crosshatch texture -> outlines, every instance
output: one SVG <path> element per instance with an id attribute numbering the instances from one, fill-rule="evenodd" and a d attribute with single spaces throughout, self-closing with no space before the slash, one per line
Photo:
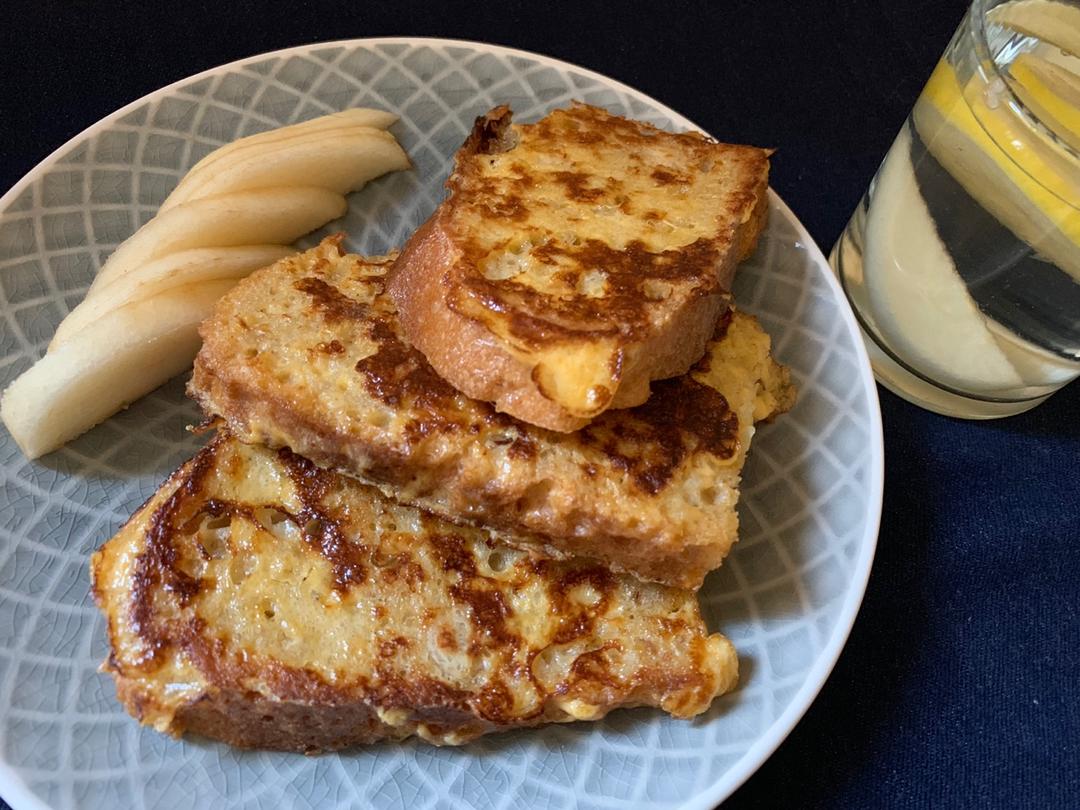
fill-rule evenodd
<path id="1" fill-rule="evenodd" d="M 413 741 L 318 757 L 237 751 L 207 741 L 176 741 L 140 727 L 116 703 L 111 678 L 96 671 L 107 647 L 103 621 L 89 597 L 88 557 L 201 442 L 183 429 L 199 418 L 176 379 L 56 453 L 27 463 L 5 430 L 0 439 L 0 792 L 17 809 L 37 798 L 53 809 L 87 806 L 175 807 L 571 808 L 710 807 L 732 791 L 780 741 L 822 683 L 854 617 L 872 557 L 880 499 L 880 424 L 872 382 L 851 319 L 820 255 L 782 204 L 774 196 L 768 230 L 736 281 L 737 304 L 756 315 L 773 338 L 775 356 L 791 368 L 801 396 L 795 410 L 758 432 L 744 475 L 741 542 L 700 593 L 708 622 L 731 638 L 740 654 L 741 685 L 695 722 L 676 721 L 646 710 L 619 712 L 602 721 L 488 737 L 464 749 L 434 749 Z M 477 115 L 502 102 L 511 105 L 518 120 L 529 121 L 575 98 L 673 130 L 690 123 L 625 86 L 559 62 L 491 46 L 430 40 L 373 40 L 310 46 L 225 66 L 154 94 L 80 136 L 6 197 L 0 216 L 0 388 L 8 384 L 43 353 L 57 323 L 81 298 L 102 262 L 119 242 L 150 217 L 187 168 L 222 142 L 351 106 L 376 106 L 401 114 L 392 130 L 414 161 L 414 171 L 388 175 L 351 197 L 348 216 L 302 241 L 313 245 L 323 234 L 344 229 L 347 249 L 376 255 L 398 247 L 437 205 L 452 157 Z"/>

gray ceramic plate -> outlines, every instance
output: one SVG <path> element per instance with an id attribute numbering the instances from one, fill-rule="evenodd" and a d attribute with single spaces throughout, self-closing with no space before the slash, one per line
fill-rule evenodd
<path id="1" fill-rule="evenodd" d="M 740 272 L 736 292 L 738 304 L 757 315 L 774 339 L 775 355 L 792 368 L 802 395 L 793 412 L 759 431 L 745 474 L 741 542 L 701 593 L 710 624 L 731 637 L 741 656 L 742 685 L 695 722 L 679 722 L 647 710 L 620 712 L 601 722 L 490 737 L 464 749 L 435 749 L 413 741 L 318 758 L 237 751 L 206 741 L 175 741 L 141 728 L 117 706 L 111 679 L 95 671 L 106 653 L 104 626 L 88 594 L 87 558 L 196 446 L 183 427 L 198 417 L 177 379 L 66 447 L 35 463 L 26 462 L 5 430 L 0 440 L 0 792 L 16 809 L 46 807 L 334 807 L 423 808 L 506 807 L 567 808 L 712 807 L 737 787 L 780 743 L 820 689 L 841 649 L 862 598 L 876 540 L 882 489 L 881 427 L 873 380 L 854 321 L 821 253 L 789 209 L 774 194 L 769 225 L 757 254 Z M 548 58 L 477 43 L 388 38 L 306 46 L 233 63 L 162 89 L 99 122 L 48 158 L 0 200 L 0 382 L 4 387 L 42 353 L 58 321 L 78 302 L 109 251 L 149 218 L 186 169 L 213 148 L 240 136 L 352 106 L 375 106 L 401 114 L 394 131 L 413 159 L 416 171 L 386 176 L 351 198 L 348 216 L 327 228 L 349 232 L 348 248 L 374 254 L 399 246 L 438 202 L 450 159 L 477 113 L 508 102 L 522 121 L 578 98 L 673 130 L 693 124 L 656 101 L 602 76 Z"/>

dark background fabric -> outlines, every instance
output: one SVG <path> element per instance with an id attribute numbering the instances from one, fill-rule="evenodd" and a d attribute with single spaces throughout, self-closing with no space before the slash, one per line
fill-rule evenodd
<path id="1" fill-rule="evenodd" d="M 926 413 L 882 390 L 886 453 L 885 505 L 878 551 L 866 598 L 843 655 L 815 703 L 780 749 L 724 806 L 732 808 L 815 807 L 1080 808 L 1080 386 L 1075 384 L 1029 414 L 995 422 L 967 423 Z M 106 114 L 148 92 L 206 68 L 272 49 L 334 39 L 387 35 L 420 35 L 476 39 L 549 54 L 610 75 L 661 100 L 722 139 L 777 147 L 771 182 L 828 252 L 964 12 L 960 0 L 862 0 L 625 3 L 299 2 L 29 2 L 17 0 L 4 5 L 7 36 L 0 54 L 0 190 L 10 186 L 57 146 Z"/>

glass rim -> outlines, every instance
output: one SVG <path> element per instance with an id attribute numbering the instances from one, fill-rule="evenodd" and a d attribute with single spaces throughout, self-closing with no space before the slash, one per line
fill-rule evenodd
<path id="1" fill-rule="evenodd" d="M 983 79 L 988 84 L 995 81 L 1008 93 L 1008 105 L 1020 116 L 1022 120 L 1057 147 L 1063 150 L 1069 158 L 1077 161 L 1080 168 L 1080 153 L 1064 140 L 1041 120 L 1038 114 L 1020 99 L 1014 88 L 1014 80 L 999 67 L 990 50 L 987 28 L 987 17 L 990 10 L 1013 0 L 972 0 L 966 21 L 968 32 L 972 39 L 976 57 L 976 65 Z M 976 114 L 976 119 L 985 130 L 985 126 Z M 987 132 L 993 142 L 998 143 L 991 134 Z M 1033 177 L 1039 185 L 1045 188 L 1045 185 Z M 1075 203 L 1064 200 L 1075 208 Z"/>

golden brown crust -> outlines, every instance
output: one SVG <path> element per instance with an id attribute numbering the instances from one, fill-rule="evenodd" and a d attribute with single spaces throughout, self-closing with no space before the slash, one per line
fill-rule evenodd
<path id="1" fill-rule="evenodd" d="M 598 717 L 622 706 L 657 706 L 679 717 L 694 716 L 735 683 L 737 663 L 730 643 L 706 632 L 693 593 L 620 576 L 587 561 L 560 562 L 515 551 L 482 530 L 463 529 L 395 504 L 360 482 L 322 470 L 292 453 L 245 445 L 222 433 L 176 474 L 91 561 L 95 598 L 108 620 L 111 651 L 106 667 L 115 677 L 119 699 L 134 717 L 165 732 L 202 734 L 242 746 L 314 752 L 416 734 L 436 744 L 457 744 L 492 731 Z"/>
<path id="2" fill-rule="evenodd" d="M 576 417 L 568 413 L 554 401 L 540 394 L 532 377 L 532 368 L 518 361 L 494 340 L 481 324 L 444 304 L 443 270 L 455 262 L 455 248 L 443 225 L 446 209 L 444 203 L 407 243 L 400 256 L 398 267 L 409 267 L 411 272 L 400 272 L 393 276 L 391 289 L 396 301 L 408 301 L 398 312 L 404 332 L 412 336 L 411 341 L 438 370 L 438 374 L 460 391 L 474 399 L 493 402 L 498 411 L 515 415 L 527 413 L 532 417 L 524 420 L 561 432 L 571 432 L 587 424 L 591 418 Z"/>
<path id="3" fill-rule="evenodd" d="M 493 402 L 498 410 L 547 429 L 570 433 L 606 409 L 631 407 L 647 400 L 650 381 L 683 374 L 702 354 L 716 318 L 728 303 L 727 291 L 737 263 L 752 252 L 767 212 L 768 151 L 718 144 L 693 133 L 671 134 L 582 105 L 554 112 L 536 124 L 511 127 L 509 110 L 501 107 L 480 118 L 456 159 L 456 168 L 447 183 L 450 194 L 425 225 L 414 234 L 395 263 L 389 282 L 407 336 L 444 378 L 472 398 Z"/>
<path id="4" fill-rule="evenodd" d="M 204 341 L 189 389 L 207 413 L 219 414 L 242 441 L 290 447 L 319 464 L 362 478 L 402 502 L 416 505 L 452 521 L 485 525 L 511 533 L 508 541 L 554 554 L 589 556 L 646 578 L 696 588 L 708 571 L 719 565 L 735 538 L 738 478 L 756 422 L 789 403 L 787 374 L 768 356 L 769 340 L 754 320 L 738 311 L 723 320 L 703 360 L 686 379 L 656 383 L 654 396 L 642 407 L 609 411 L 573 435 L 550 432 L 496 412 L 489 404 L 467 398 L 436 375 L 423 356 L 403 341 L 392 300 L 382 290 L 385 264 L 342 255 L 329 244 L 255 273 L 224 298 L 201 331 Z M 723 442 L 715 433 L 721 425 L 731 434 Z"/>
<path id="5" fill-rule="evenodd" d="M 237 747 L 282 750 L 310 754 L 336 750 L 396 738 L 391 729 L 381 722 L 373 710 L 365 704 L 323 705 L 282 701 L 253 696 L 243 691 L 215 691 L 180 709 L 175 719 L 177 731 L 216 739 Z"/>

